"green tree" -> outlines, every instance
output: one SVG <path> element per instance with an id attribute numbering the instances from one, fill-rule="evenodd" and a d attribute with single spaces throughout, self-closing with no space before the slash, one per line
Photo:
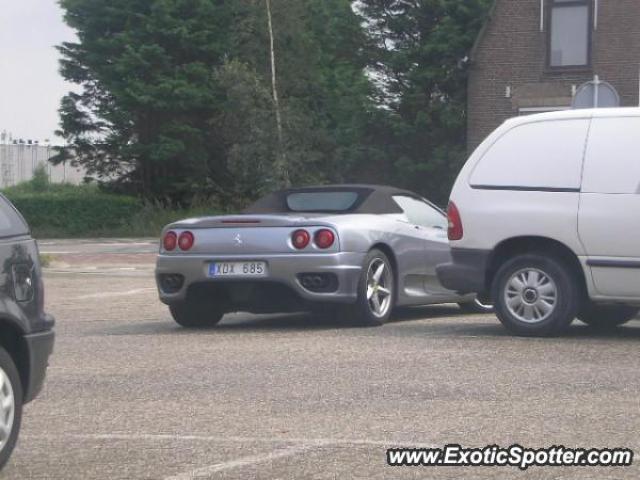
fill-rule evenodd
<path id="1" fill-rule="evenodd" d="M 372 100 L 373 88 L 365 73 L 367 64 L 366 47 L 368 40 L 359 17 L 352 11 L 350 0 L 271 0 L 278 91 L 283 108 L 282 117 L 286 158 L 292 183 L 297 184 L 321 181 L 342 181 L 360 166 L 368 156 L 371 143 L 366 130 L 378 113 Z M 235 55 L 250 64 L 266 82 L 271 82 L 271 68 L 268 47 L 270 41 L 265 0 L 247 0 L 244 4 L 245 14 L 235 37 Z"/>
<path id="2" fill-rule="evenodd" d="M 193 192 L 229 181 L 217 132 L 209 127 L 210 119 L 218 113 L 220 92 L 215 83 L 216 69 L 222 65 L 229 50 L 229 38 L 234 12 L 230 2 L 206 0 L 111 0 L 107 3 L 90 0 L 61 0 L 66 22 L 77 31 L 80 41 L 65 43 L 60 48 L 62 55 L 61 70 L 64 78 L 82 86 L 82 93 L 71 93 L 63 99 L 61 109 L 61 133 L 70 145 L 57 156 L 58 162 L 72 157 L 88 168 L 89 173 L 118 178 L 147 197 L 168 197 L 174 200 L 184 200 Z"/>
<path id="3" fill-rule="evenodd" d="M 378 103 L 390 112 L 385 141 L 389 156 L 393 158 L 395 183 L 421 192 L 442 203 L 446 201 L 453 180 L 465 158 L 466 147 L 466 87 L 469 55 L 474 42 L 486 18 L 492 0 L 361 0 L 358 7 L 365 20 L 369 37 L 377 44 L 370 57 L 370 66 L 378 86 Z"/>
<path id="4" fill-rule="evenodd" d="M 33 176 L 29 182 L 31 187 L 34 192 L 43 192 L 47 191 L 50 185 L 50 180 L 46 165 L 40 162 L 36 167 L 33 172 Z"/>
<path id="5" fill-rule="evenodd" d="M 466 58 L 491 0 L 361 0 L 249 0 L 235 1 L 213 0 L 61 0 L 67 23 L 78 32 L 79 41 L 61 45 L 63 76 L 81 86 L 80 93 L 69 93 L 61 103 L 61 132 L 69 146 L 60 150 L 55 160 L 77 162 L 117 187 L 149 197 L 187 204 L 194 197 L 214 195 L 224 202 L 239 204 L 290 182 L 295 185 L 332 181 L 362 181 L 397 184 L 418 190 L 443 202 L 465 153 Z"/>
<path id="6" fill-rule="evenodd" d="M 262 82 L 257 73 L 245 64 L 237 61 L 229 61 L 219 68 L 216 74 L 216 80 L 222 93 L 220 100 L 220 112 L 211 119 L 210 128 L 218 133 L 221 145 L 227 156 L 227 168 L 233 181 L 226 185 L 226 192 L 222 192 L 240 207 L 243 201 L 271 190 L 278 186 L 279 179 L 274 167 L 278 149 L 277 137 L 273 120 L 273 105 L 270 91 Z"/>
<path id="7" fill-rule="evenodd" d="M 371 87 L 363 71 L 367 61 L 362 51 L 366 38 L 348 0 L 275 0 L 271 1 L 274 52 L 283 134 L 278 135 L 276 108 L 271 87 L 270 35 L 266 0 L 231 2 L 215 0 L 114 0 L 106 3 L 89 0 L 61 0 L 67 23 L 77 31 L 80 41 L 61 45 L 63 77 L 82 86 L 82 93 L 69 93 L 61 104 L 61 132 L 69 146 L 60 150 L 56 161 L 71 160 L 84 165 L 91 173 L 113 180 L 150 198 L 166 198 L 174 202 L 189 202 L 194 195 L 217 195 L 224 199 L 253 198 L 267 187 L 276 188 L 288 180 L 298 185 L 340 179 L 367 155 L 366 127 L 375 109 L 370 99 Z M 286 161 L 287 179 L 272 172 L 283 168 L 278 159 Z"/>

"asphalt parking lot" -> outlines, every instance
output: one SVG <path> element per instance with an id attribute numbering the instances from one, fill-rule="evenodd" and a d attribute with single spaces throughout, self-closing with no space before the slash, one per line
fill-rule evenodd
<path id="1" fill-rule="evenodd" d="M 508 468 L 393 468 L 386 466 L 386 448 L 396 446 L 441 446 L 452 443 L 474 446 L 519 444 L 529 447 L 628 447 L 640 452 L 640 355 L 640 323 L 636 322 L 609 334 L 597 333 L 576 323 L 567 336 L 557 339 L 524 339 L 507 336 L 493 315 L 461 316 L 454 305 L 405 311 L 397 321 L 379 329 L 350 329 L 303 315 L 279 316 L 230 315 L 215 329 L 191 332 L 178 328 L 158 300 L 152 276 L 153 242 L 43 243 L 42 250 L 55 258 L 46 275 L 47 309 L 57 317 L 57 342 L 44 393 L 26 409 L 20 443 L 1 479 L 189 479 L 193 478 L 258 479 L 534 478 L 626 479 L 640 478 L 640 469 L 533 468 L 524 473 Z"/>

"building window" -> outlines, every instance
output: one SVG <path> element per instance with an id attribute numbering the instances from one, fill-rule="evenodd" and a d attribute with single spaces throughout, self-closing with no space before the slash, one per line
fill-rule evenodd
<path id="1" fill-rule="evenodd" d="M 591 45 L 591 16 L 592 0 L 550 0 L 549 19 L 549 66 L 555 68 L 586 67 L 590 65 Z"/>

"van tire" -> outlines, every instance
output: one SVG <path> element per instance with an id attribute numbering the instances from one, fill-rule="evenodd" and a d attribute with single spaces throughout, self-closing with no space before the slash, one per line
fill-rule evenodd
<path id="1" fill-rule="evenodd" d="M 556 336 L 563 333 L 576 317 L 580 306 L 582 296 L 579 281 L 572 269 L 558 258 L 537 253 L 529 253 L 513 257 L 502 264 L 495 275 L 492 286 L 492 295 L 496 314 L 503 325 L 512 333 L 519 336 L 538 337 Z M 512 300 L 507 303 L 507 298 Z M 526 282 L 521 281 L 524 277 Z M 538 281 L 542 282 L 539 286 Z"/>
<path id="2" fill-rule="evenodd" d="M 611 329 L 624 324 L 636 318 L 640 310 L 636 307 L 617 305 L 598 305 L 588 301 L 582 308 L 578 315 L 578 319 L 592 328 L 602 330 Z"/>

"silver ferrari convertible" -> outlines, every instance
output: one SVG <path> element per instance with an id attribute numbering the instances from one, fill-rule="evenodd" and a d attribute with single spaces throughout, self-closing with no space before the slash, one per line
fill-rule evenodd
<path id="1" fill-rule="evenodd" d="M 175 321 L 184 327 L 202 327 L 215 325 L 228 312 L 266 313 L 311 311 L 336 315 L 346 323 L 375 326 L 386 323 L 395 307 L 451 303 L 458 303 L 465 311 L 481 311 L 491 308 L 470 296 L 460 296 L 441 287 L 436 275 L 436 266 L 450 260 L 447 232 L 448 222 L 443 211 L 417 194 L 391 187 L 360 185 L 340 185 L 289 189 L 268 195 L 239 215 L 206 217 L 185 220 L 169 225 L 163 230 L 160 250 L 157 261 L 156 278 L 161 301 L 168 305 Z"/>

